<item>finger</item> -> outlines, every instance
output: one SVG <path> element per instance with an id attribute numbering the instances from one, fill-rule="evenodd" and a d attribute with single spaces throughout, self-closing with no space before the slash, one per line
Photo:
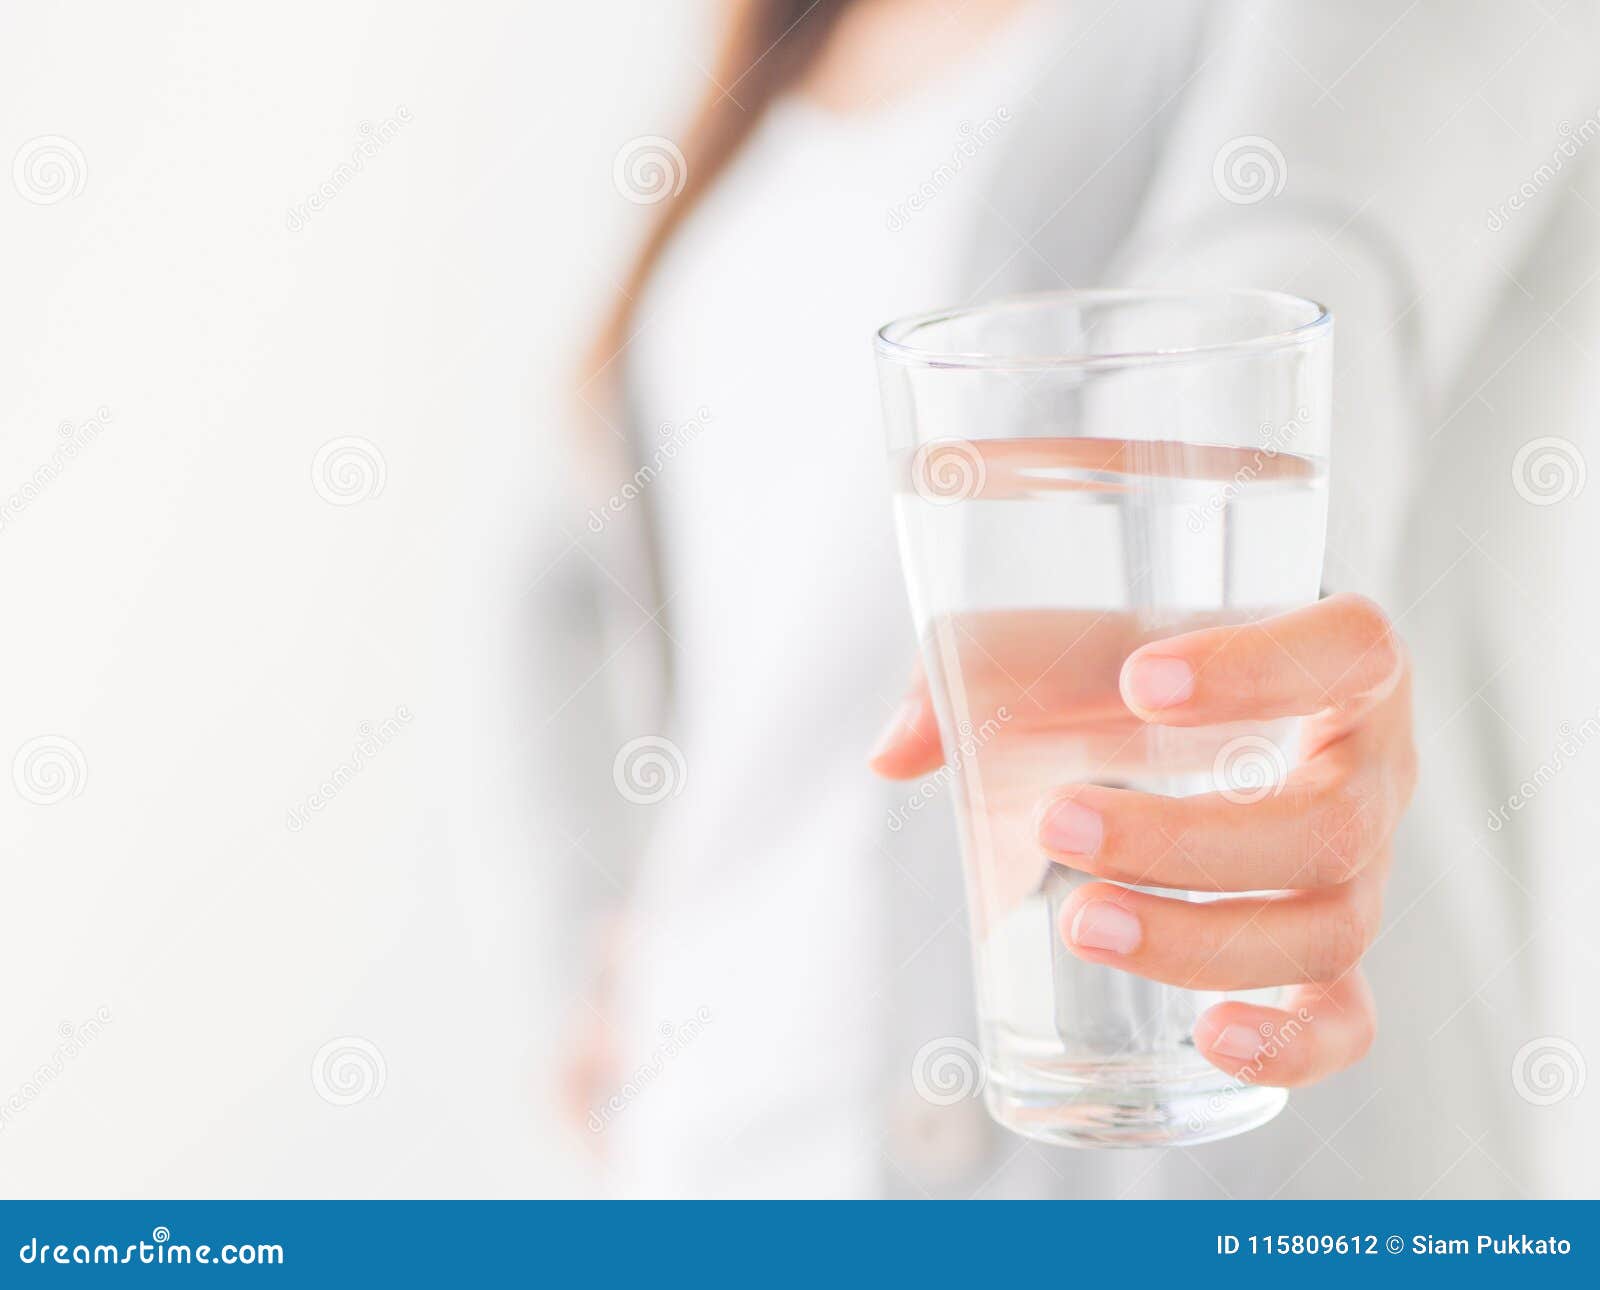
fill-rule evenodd
<path id="1" fill-rule="evenodd" d="M 1193 902 L 1140 892 L 1108 883 L 1090 883 L 1072 893 L 1060 913 L 1060 934 L 1077 957 L 1185 989 L 1228 991 L 1336 980 L 1355 968 L 1381 925 L 1382 878 L 1375 874 L 1344 886 L 1316 891 Z"/>
<path id="2" fill-rule="evenodd" d="M 1376 1035 L 1376 1013 L 1371 991 L 1358 969 L 1332 985 L 1303 987 L 1290 993 L 1283 1008 L 1271 1008 L 1239 1002 L 1226 1002 L 1209 1009 L 1199 1020 L 1193 1033 L 1197 1047 L 1207 1060 L 1240 1081 L 1258 1085 L 1293 1087 L 1314 1083 L 1359 1061 L 1369 1049 Z"/>
<path id="3" fill-rule="evenodd" d="M 1199 891 L 1249 891 L 1327 887 L 1347 882 L 1364 870 L 1393 831 L 1410 793 L 1409 764 L 1399 764 L 1403 751 L 1365 727 L 1335 743 L 1260 796 L 1228 790 L 1180 798 L 1094 785 L 1071 786 L 1044 802 L 1039 815 L 1037 840 L 1051 858 L 1076 870 L 1131 885 L 1160 886 Z"/>
<path id="4" fill-rule="evenodd" d="M 869 765 L 874 772 L 888 779 L 918 778 L 935 770 L 945 762 L 937 722 L 925 676 L 920 665 L 900 706 L 889 720 L 869 758 Z"/>
<path id="5" fill-rule="evenodd" d="M 1404 662 L 1403 650 L 1386 616 L 1374 603 L 1359 595 L 1340 594 L 1306 607 L 1250 623 L 1199 630 L 1141 646 L 1124 663 L 1119 682 L 1124 703 L 1140 718 L 1168 726 L 1191 726 L 1308 715 L 1333 708 L 1352 718 L 1382 700 L 1397 684 Z"/>

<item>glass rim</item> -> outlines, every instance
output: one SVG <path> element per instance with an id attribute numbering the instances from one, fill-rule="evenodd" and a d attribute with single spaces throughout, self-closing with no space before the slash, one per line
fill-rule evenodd
<path id="1" fill-rule="evenodd" d="M 1212 359 L 1284 349 L 1309 343 L 1332 330 L 1333 316 L 1325 304 L 1289 293 L 1265 288 L 1223 287 L 1215 288 L 1072 288 L 1014 294 L 978 304 L 946 308 L 893 320 L 876 331 L 873 349 L 880 358 L 916 367 L 998 371 L 1050 369 L 1073 370 L 1100 370 Z M 1231 341 L 1196 346 L 1098 353 L 1014 354 L 978 351 L 943 350 L 906 343 L 917 330 L 942 322 L 1056 303 L 1107 303 L 1201 301 L 1208 299 L 1261 301 L 1311 312 L 1310 320 L 1282 329 Z"/>

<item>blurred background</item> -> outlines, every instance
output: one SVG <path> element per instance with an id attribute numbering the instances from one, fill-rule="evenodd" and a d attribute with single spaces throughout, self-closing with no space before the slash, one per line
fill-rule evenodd
<path id="1" fill-rule="evenodd" d="M 583 850 L 543 832 L 531 806 L 529 592 L 540 572 L 533 546 L 566 445 L 573 370 L 616 268 L 649 212 L 617 196 L 612 157 L 629 137 L 673 127 L 698 89 L 694 55 L 708 38 L 704 5 L 288 4 L 253 13 L 196 3 L 12 6 L 0 20 L 0 264 L 9 306 L 0 312 L 0 494 L 13 498 L 0 529 L 0 720 L 8 778 L 0 802 L 1 907 L 0 1096 L 18 1095 L 0 1133 L 0 1188 L 10 1195 L 550 1194 L 587 1186 L 583 1146 L 558 1128 L 549 1106 L 574 954 L 561 885 Z M 309 1073 L 321 1048 L 345 1040 L 322 1066 L 382 1092 L 350 1107 L 322 1098 Z M 39 738 L 31 797 L 13 790 L 13 756 Z M 64 1063 L 57 1048 L 103 1009 L 111 1020 Z M 37 139 L 30 193 L 13 184 L 12 158 Z"/>

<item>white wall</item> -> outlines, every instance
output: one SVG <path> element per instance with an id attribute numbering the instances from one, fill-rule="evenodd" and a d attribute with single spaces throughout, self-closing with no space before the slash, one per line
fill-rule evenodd
<path id="1" fill-rule="evenodd" d="M 525 593 L 572 360 L 626 244 L 649 214 L 613 190 L 612 156 L 629 137 L 676 131 L 700 81 L 709 16 L 702 3 L 288 4 L 100 3 L 4 8 L 0 34 L 0 779 L 0 1192 L 10 1195 L 497 1195 L 592 1189 L 579 1132 L 561 1130 L 549 1105 L 563 1010 L 561 905 L 527 808 L 518 711 Z M 382 1054 L 382 1092 L 348 1106 L 321 1097 L 310 1072 L 320 1047 L 349 1036 Z M 343 506 L 318 494 L 312 466 L 328 441 L 355 435 L 382 457 L 383 491 Z M 352 755 L 362 724 L 391 720 L 395 735 L 298 831 L 286 816 Z M 318 212 L 288 217 L 387 118 L 399 127 Z M 67 192 L 44 164 L 47 147 L 65 148 Z"/>

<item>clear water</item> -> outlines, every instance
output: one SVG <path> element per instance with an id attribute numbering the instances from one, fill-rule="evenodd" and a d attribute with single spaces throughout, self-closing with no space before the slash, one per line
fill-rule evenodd
<path id="1" fill-rule="evenodd" d="M 1082 877 L 1046 859 L 1035 842 L 1039 802 L 1067 784 L 1098 783 L 1181 797 L 1225 787 L 1264 795 L 1293 762 L 1294 722 L 1184 730 L 1144 725 L 1121 704 L 1117 682 L 1123 660 L 1137 645 L 1197 627 L 1248 620 L 1316 599 L 1320 577 L 1327 504 L 1323 463 L 1281 452 L 1106 439 L 1027 439 L 956 443 L 905 454 L 896 461 L 896 512 L 915 613 L 947 751 L 957 749 L 954 799 L 964 855 L 991 1108 L 1014 1128 L 1058 1139 L 1130 1139 L 1173 1140 L 1175 1116 L 1188 1118 L 1187 1137 L 1222 1136 L 1237 1105 L 1196 1121 L 1196 1103 L 1230 1082 L 1194 1051 L 1190 1032 L 1200 1013 L 1223 997 L 1161 985 L 1071 956 L 1058 935 L 1058 910 Z"/>

